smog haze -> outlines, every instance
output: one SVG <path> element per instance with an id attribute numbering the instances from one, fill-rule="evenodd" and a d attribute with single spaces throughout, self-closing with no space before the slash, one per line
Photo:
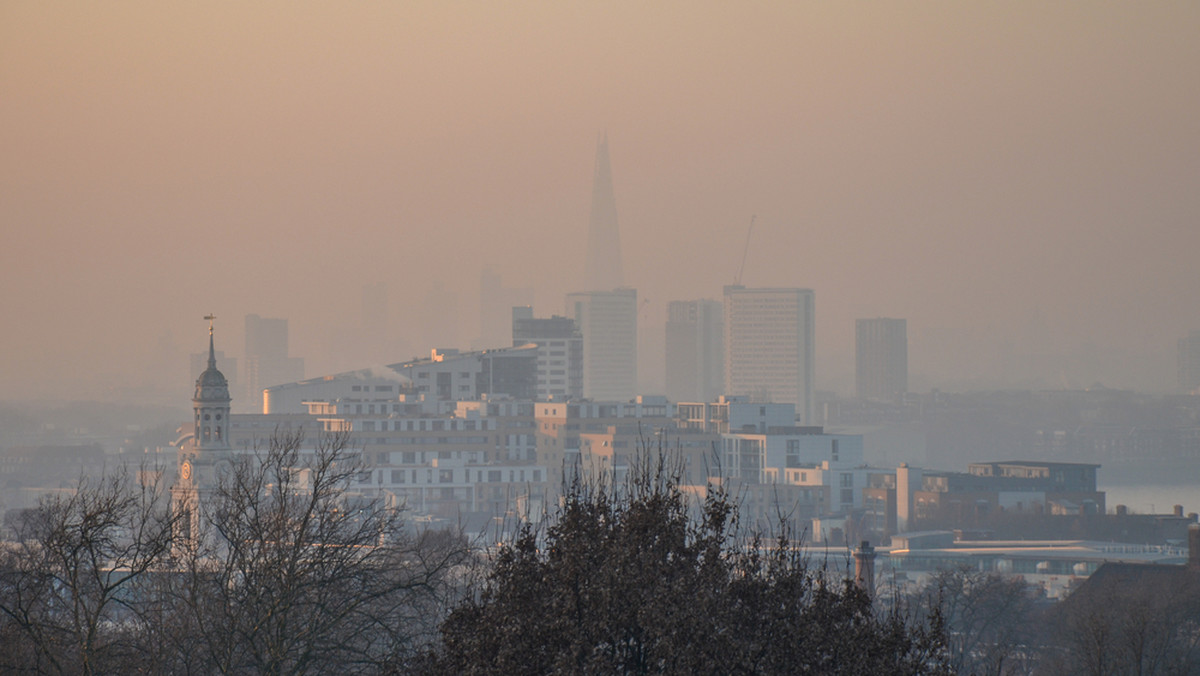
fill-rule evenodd
<path id="1" fill-rule="evenodd" d="M 409 359 L 434 347 L 479 347 L 479 276 L 487 268 L 507 287 L 532 289 L 538 315 L 562 313 L 564 293 L 581 290 L 597 139 L 608 136 L 626 283 L 640 294 L 639 380 L 643 391 L 662 392 L 664 310 L 668 301 L 714 297 L 738 275 L 751 216 L 757 216 L 740 281 L 749 286 L 800 286 L 815 290 L 817 388 L 852 391 L 855 317 L 906 317 L 912 388 L 1115 386 L 1157 392 L 1175 388 L 1175 340 L 1200 326 L 1200 39 L 1200 3 L 485 3 L 427 2 L 296 3 L 10 2 L 0 7 L 0 215 L 3 219 L 0 399 L 165 398 L 186 406 L 188 355 L 206 349 L 204 315 L 215 312 L 217 349 L 239 355 L 245 314 L 288 318 L 292 354 L 304 357 L 307 376 Z"/>

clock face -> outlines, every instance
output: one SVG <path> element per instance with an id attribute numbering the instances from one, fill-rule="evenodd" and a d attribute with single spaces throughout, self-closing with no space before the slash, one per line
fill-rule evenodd
<path id="1" fill-rule="evenodd" d="M 180 472 L 181 478 L 186 481 L 191 480 L 192 470 L 192 466 L 190 461 L 184 461 L 181 467 Z"/>

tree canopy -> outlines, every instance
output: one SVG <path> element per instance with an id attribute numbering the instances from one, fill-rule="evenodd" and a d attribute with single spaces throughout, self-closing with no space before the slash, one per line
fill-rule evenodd
<path id="1" fill-rule="evenodd" d="M 812 565 L 785 532 L 772 540 L 738 535 L 736 502 L 719 488 L 711 488 L 698 506 L 681 490 L 664 463 L 637 471 L 624 487 L 576 482 L 567 491 L 560 510 L 543 529 L 527 526 L 496 552 L 489 574 L 442 625 L 442 644 L 429 657 L 427 672 L 438 674 L 576 673 L 581 674 L 915 674 L 948 673 L 939 618 L 922 625 L 908 620 L 898 608 L 878 613 L 867 594 L 846 577 Z"/>

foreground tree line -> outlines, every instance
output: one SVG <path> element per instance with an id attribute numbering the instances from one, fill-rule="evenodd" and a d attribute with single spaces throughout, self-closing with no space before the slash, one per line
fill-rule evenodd
<path id="1" fill-rule="evenodd" d="M 1093 670 L 1095 640 L 1049 642 L 1045 608 L 1023 583 L 964 570 L 948 571 L 915 598 L 887 592 L 874 602 L 845 575 L 807 559 L 784 528 L 771 539 L 740 532 L 736 500 L 715 486 L 698 502 L 682 492 L 661 452 L 635 470 L 624 485 L 576 481 L 541 527 L 527 524 L 497 548 L 481 552 L 456 533 L 410 530 L 400 511 L 346 492 L 362 468 L 345 435 L 321 438 L 309 454 L 300 434 L 280 434 L 265 449 L 233 464 L 210 495 L 195 526 L 172 512 L 161 484 L 123 473 L 81 484 L 73 495 L 48 498 L 17 521 L 0 549 L 0 673 L 304 674 L 315 673 L 532 674 L 562 673 L 621 674 L 1013 674 L 1042 673 L 1189 673 L 1186 662 L 1158 660 L 1165 670 L 1123 668 L 1110 649 Z"/>
<path id="2" fill-rule="evenodd" d="M 226 674 L 380 672 L 409 660 L 436 637 L 437 625 L 454 590 L 456 570 L 468 559 L 465 542 L 444 532 L 413 533 L 406 528 L 400 512 L 375 501 L 354 501 L 345 490 L 361 468 L 345 434 L 320 438 L 313 453 L 301 453 L 305 439 L 297 433 L 277 435 L 262 452 L 237 459 L 202 503 L 198 520 L 173 511 L 159 473 L 142 471 L 137 478 L 121 471 L 100 481 L 82 481 L 74 495 L 48 498 L 20 519 L 0 554 L 0 672 L 88 674 L 129 673 Z"/>

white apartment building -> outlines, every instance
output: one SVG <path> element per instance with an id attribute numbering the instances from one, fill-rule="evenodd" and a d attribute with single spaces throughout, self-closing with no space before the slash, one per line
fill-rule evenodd
<path id="1" fill-rule="evenodd" d="M 794 403 L 801 422 L 808 425 L 813 421 L 814 361 L 814 295 L 812 290 L 793 288 L 764 288 L 752 289 L 736 285 L 724 287 L 725 370 L 725 394 L 749 396 L 753 401 Z"/>
<path id="2" fill-rule="evenodd" d="M 630 288 L 620 288 L 612 291 L 595 291 L 568 294 L 566 298 L 566 314 L 575 320 L 583 337 L 583 389 L 585 398 L 596 400 L 627 401 L 636 396 L 637 382 L 637 321 L 638 311 L 637 290 Z"/>
<path id="3" fill-rule="evenodd" d="M 532 344 L 537 346 L 537 379 L 536 398 L 540 401 L 578 399 L 583 397 L 583 338 L 574 320 L 567 317 L 557 316 L 546 318 L 535 318 L 531 306 L 512 307 L 512 342 L 514 346 Z"/>
<path id="4" fill-rule="evenodd" d="M 786 432 L 767 434 L 732 433 L 721 435 L 723 477 L 735 479 L 745 484 L 771 484 L 822 488 L 828 499 L 822 507 L 822 513 L 838 513 L 863 506 L 862 489 L 866 486 L 867 470 L 863 465 L 863 439 L 862 435 L 827 434 L 816 428 L 796 428 Z"/>
<path id="5" fill-rule="evenodd" d="M 433 350 L 429 358 L 324 376 L 270 387 L 264 391 L 264 414 L 306 412 L 305 401 L 349 399 L 392 401 L 401 393 L 421 394 L 431 399 L 446 401 L 474 400 L 486 396 L 507 396 L 523 399 L 533 399 L 536 391 L 536 346 L 531 345 L 476 352 L 441 351 Z"/>
<path id="6" fill-rule="evenodd" d="M 773 428 L 789 428 L 795 425 L 796 405 L 791 403 L 775 403 L 751 402 L 748 397 L 733 397 L 721 396 L 712 402 L 679 402 L 676 406 L 676 422 L 679 430 L 687 432 L 701 432 L 713 434 L 723 434 L 733 432 L 750 432 L 767 433 Z"/>

